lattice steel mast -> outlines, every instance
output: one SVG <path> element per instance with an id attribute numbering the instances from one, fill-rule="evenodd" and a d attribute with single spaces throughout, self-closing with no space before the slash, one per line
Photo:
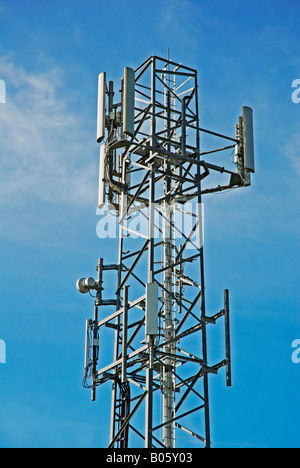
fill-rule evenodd
<path id="1" fill-rule="evenodd" d="M 254 169 L 252 110 L 246 106 L 236 128 L 236 137 L 230 137 L 199 128 L 197 71 L 168 59 L 152 56 L 135 70 L 125 68 L 121 86 L 121 101 L 115 102 L 114 82 L 106 83 L 106 73 L 99 74 L 98 122 L 97 139 L 101 143 L 100 160 L 99 207 L 106 217 L 118 216 L 119 252 L 114 264 L 105 264 L 101 257 L 98 264 L 98 279 L 86 278 L 79 280 L 77 286 L 80 292 L 96 291 L 94 320 L 88 320 L 86 327 L 86 359 L 84 385 L 92 388 L 92 400 L 96 398 L 96 387 L 112 382 L 111 426 L 109 447 L 128 448 L 131 433 L 137 435 L 145 447 L 173 448 L 183 443 L 182 435 L 189 434 L 196 438 L 201 446 L 211 447 L 210 430 L 208 373 L 216 374 L 221 367 L 226 366 L 227 385 L 231 386 L 231 366 L 229 312 L 229 292 L 225 290 L 223 308 L 212 316 L 207 316 L 205 301 L 202 195 L 250 185 L 250 174 Z M 209 363 L 207 348 L 207 327 L 225 316 L 225 359 L 213 365 Z M 205 161 L 203 156 L 235 149 L 236 172 Z M 230 145 L 204 152 L 200 151 L 200 132 L 229 141 Z M 108 289 L 104 273 L 109 270 L 115 272 L 117 287 L 113 288 L 113 298 L 103 299 L 104 291 Z M 110 349 L 101 350 L 101 335 L 114 329 L 114 338 Z M 228 183 L 212 185 L 212 173 L 231 177 Z"/>

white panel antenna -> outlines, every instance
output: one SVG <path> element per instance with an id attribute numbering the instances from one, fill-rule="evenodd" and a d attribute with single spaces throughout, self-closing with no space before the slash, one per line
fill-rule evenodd
<path id="1" fill-rule="evenodd" d="M 124 77 L 123 100 L 123 107 L 122 111 L 123 115 L 123 121 L 122 132 L 126 135 L 133 136 L 134 132 L 134 115 L 135 93 L 135 74 L 134 70 L 128 67 L 125 67 L 124 72 Z"/>
<path id="2" fill-rule="evenodd" d="M 99 183 L 98 204 L 98 208 L 101 209 L 105 204 L 105 190 L 106 186 L 105 179 L 105 161 L 106 157 L 105 150 L 105 146 L 103 143 L 100 148 L 100 153 L 99 174 Z"/>
<path id="3" fill-rule="evenodd" d="M 105 118 L 106 96 L 106 73 L 104 72 L 100 74 L 99 73 L 98 82 L 98 98 L 97 121 L 97 142 L 100 143 L 104 139 L 105 135 Z"/>
<path id="4" fill-rule="evenodd" d="M 253 110 L 249 107 L 245 106 L 243 109 L 243 117 L 244 139 L 244 158 L 245 170 L 250 172 L 255 173 L 254 149 L 254 145 L 253 122 Z"/>
<path id="5" fill-rule="evenodd" d="M 86 378 L 88 374 L 89 360 L 90 344 L 89 335 L 89 322 L 90 322 L 87 318 L 86 323 L 86 334 L 85 353 L 85 367 L 84 365 L 85 372 L 85 376 Z"/>

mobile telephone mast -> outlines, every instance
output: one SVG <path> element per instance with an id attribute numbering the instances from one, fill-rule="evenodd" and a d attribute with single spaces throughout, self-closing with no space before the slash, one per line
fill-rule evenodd
<path id="1" fill-rule="evenodd" d="M 198 93 L 197 70 L 153 55 L 136 69 L 126 67 L 121 81 L 120 98 L 116 99 L 116 85 L 108 80 L 105 71 L 99 75 L 97 137 L 100 144 L 99 209 L 118 220 L 118 238 L 115 242 L 117 254 L 113 260 L 105 257 L 105 250 L 97 265 L 98 278 L 82 278 L 76 285 L 81 293 L 96 292 L 94 318 L 86 321 L 86 348 L 84 386 L 92 389 L 92 400 L 96 399 L 96 388 L 110 383 L 112 387 L 110 435 L 109 447 L 128 448 L 131 434 L 137 435 L 145 447 L 171 448 L 180 447 L 183 434 L 196 438 L 200 446 L 209 448 L 211 444 L 210 428 L 209 375 L 218 373 L 219 369 L 226 368 L 226 384 L 231 387 L 231 369 L 229 291 L 224 290 L 224 302 L 219 310 L 210 316 L 206 311 L 203 234 L 203 198 L 208 194 L 249 186 L 254 172 L 253 113 L 251 108 L 245 106 L 231 137 L 200 127 Z M 223 319 L 224 325 L 225 356 L 221 362 L 210 363 L 207 346 L 207 329 Z M 204 134 L 223 144 L 204 151 L 199 142 Z M 103 335 L 112 331 L 111 349 L 101 347 Z M 210 162 L 210 156 L 225 155 L 222 165 Z M 106 281 L 107 270 L 115 273 L 115 287 Z M 112 297 L 103 299 L 105 290 L 113 291 Z M 227 153 L 235 155 L 233 168 Z"/>

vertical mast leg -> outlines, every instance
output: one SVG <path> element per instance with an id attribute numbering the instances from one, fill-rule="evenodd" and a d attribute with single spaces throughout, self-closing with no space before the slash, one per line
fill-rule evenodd
<path id="1" fill-rule="evenodd" d="M 207 340 L 206 325 L 204 319 L 206 315 L 205 292 L 204 267 L 204 251 L 203 244 L 202 221 L 202 206 L 201 183 L 201 170 L 200 166 L 197 166 L 198 178 L 199 178 L 198 189 L 198 209 L 200 236 L 200 267 L 201 289 L 201 311 L 200 311 L 202 322 L 202 350 L 204 362 L 207 362 L 208 358 L 207 347 Z M 204 381 L 203 385 L 204 389 L 204 394 L 205 406 L 204 410 L 205 416 L 205 420 L 206 448 L 211 448 L 210 427 L 209 396 L 208 383 L 208 375 L 205 371 L 203 377 Z M 196 137 L 196 142 L 198 157 L 200 161 L 200 132 L 197 130 Z M 197 124 L 199 127 L 199 112 L 198 93 L 196 93 L 196 104 Z M 195 87 L 198 88 L 197 77 L 195 77 Z"/>

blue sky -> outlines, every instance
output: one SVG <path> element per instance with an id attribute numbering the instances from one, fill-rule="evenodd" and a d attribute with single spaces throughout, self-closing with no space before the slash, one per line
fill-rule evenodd
<path id="1" fill-rule="evenodd" d="M 252 106 L 255 114 L 256 173 L 251 188 L 205 198 L 205 248 L 207 303 L 212 315 L 222 306 L 222 290 L 229 287 L 231 294 L 233 365 L 233 388 L 226 389 L 224 373 L 211 378 L 212 441 L 214 447 L 299 447 L 299 404 L 300 364 L 292 363 L 293 341 L 300 338 L 299 319 L 299 181 L 300 105 L 292 101 L 292 81 L 300 78 L 299 55 L 299 32 L 300 6 L 297 0 L 274 1 L 170 0 L 61 1 L 0 0 L 0 78 L 6 82 L 6 104 L 0 104 L 0 202 L 1 272 L 0 339 L 6 342 L 6 364 L 0 364 L 0 447 L 105 447 L 108 443 L 109 405 L 102 404 L 109 399 L 109 389 L 103 388 L 96 403 L 90 403 L 90 393 L 82 388 L 85 319 L 92 315 L 93 303 L 76 292 L 75 283 L 79 276 L 93 275 L 98 256 L 116 256 L 116 248 L 96 236 L 98 149 L 95 139 L 97 74 L 106 70 L 110 79 L 119 81 L 125 65 L 134 68 L 152 55 L 165 56 L 169 47 L 172 59 L 198 70 L 201 126 L 232 136 L 243 105 Z M 211 360 L 219 356 L 218 333 L 214 331 L 209 349 Z"/>

